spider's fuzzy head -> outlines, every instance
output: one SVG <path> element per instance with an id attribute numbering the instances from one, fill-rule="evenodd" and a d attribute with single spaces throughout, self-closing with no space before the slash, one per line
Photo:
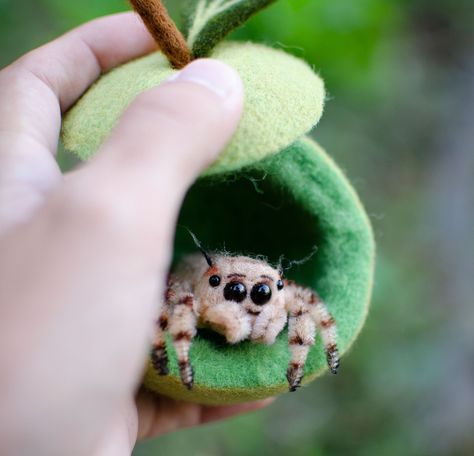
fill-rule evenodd
<path id="1" fill-rule="evenodd" d="M 212 266 L 208 267 L 202 275 L 196 285 L 196 291 L 200 298 L 202 305 L 206 308 L 220 304 L 237 303 L 250 315 L 258 315 L 264 307 L 273 306 L 284 306 L 283 291 L 283 284 L 281 273 L 263 260 L 242 256 L 231 256 L 220 254 L 212 255 Z"/>

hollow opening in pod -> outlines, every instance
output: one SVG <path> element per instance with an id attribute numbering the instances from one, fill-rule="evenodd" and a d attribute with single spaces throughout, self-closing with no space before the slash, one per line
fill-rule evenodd
<path id="1" fill-rule="evenodd" d="M 374 247 L 371 228 L 366 215 L 353 189 L 331 159 L 310 139 L 302 139 L 281 152 L 231 174 L 200 178 L 186 195 L 179 217 L 175 240 L 174 263 L 188 253 L 195 252 L 196 248 L 186 227 L 195 234 L 206 249 L 253 256 L 262 255 L 275 266 L 282 255 L 289 261 L 302 259 L 315 250 L 314 255 L 303 264 L 289 269 L 286 277 L 316 290 L 327 304 L 337 321 L 339 346 L 342 352 L 346 351 L 359 331 L 365 318 L 372 285 Z M 279 335 L 276 342 L 270 346 L 245 341 L 235 345 L 228 344 L 219 336 L 208 330 L 200 330 L 192 344 L 190 358 L 195 371 L 195 384 L 192 391 L 188 391 L 180 384 L 174 351 L 169 340 L 170 375 L 159 377 L 150 365 L 145 380 L 145 386 L 176 398 L 212 404 L 241 402 L 274 395 L 288 390 L 285 376 L 289 357 L 286 329 Z M 318 336 L 317 342 L 311 350 L 306 364 L 304 381 L 308 381 L 326 370 L 324 349 Z"/>

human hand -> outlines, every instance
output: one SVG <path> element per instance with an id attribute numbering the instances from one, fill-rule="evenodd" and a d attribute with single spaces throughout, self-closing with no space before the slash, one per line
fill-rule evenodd
<path id="1" fill-rule="evenodd" d="M 136 16 L 128 13 L 93 21 L 30 53 L 0 72 L 0 363 L 0 454 L 71 455 L 129 455 L 138 437 L 148 437 L 189 425 L 199 424 L 263 406 L 265 402 L 228 407 L 205 407 L 141 393 L 134 399 L 146 358 L 165 278 L 169 265 L 175 223 L 183 196 L 200 171 L 212 162 L 235 130 L 242 108 L 242 82 L 231 69 L 216 61 L 197 61 L 185 69 L 179 77 L 136 98 L 94 160 L 63 177 L 54 159 L 62 114 L 103 71 L 154 50 L 154 43 Z"/>

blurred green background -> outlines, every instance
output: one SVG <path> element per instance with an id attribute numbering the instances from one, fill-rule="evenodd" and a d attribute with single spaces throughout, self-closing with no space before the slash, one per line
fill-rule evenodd
<path id="1" fill-rule="evenodd" d="M 281 0 L 234 34 L 234 39 L 250 39 L 283 48 L 309 61 L 325 80 L 329 96 L 324 116 L 313 134 L 346 172 L 363 199 L 374 226 L 378 247 L 378 257 L 374 299 L 367 325 L 349 355 L 344 358 L 339 376 L 325 376 L 296 394 L 284 396 L 266 410 L 221 423 L 168 435 L 139 445 L 134 455 L 245 455 L 262 454 L 306 456 L 327 455 L 474 455 L 474 149 L 474 6 L 471 0 L 444 1 L 436 0 Z M 91 18 L 128 8 L 125 0 L 20 0 L 0 0 L 0 67 L 7 64 L 26 51 Z M 180 1 L 169 2 L 170 9 L 176 16 Z"/>

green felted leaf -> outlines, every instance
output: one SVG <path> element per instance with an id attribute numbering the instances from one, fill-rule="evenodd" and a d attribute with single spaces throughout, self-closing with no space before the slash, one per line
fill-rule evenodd
<path id="1" fill-rule="evenodd" d="M 309 131 L 318 121 L 321 115 L 325 96 L 323 83 L 305 62 L 278 50 L 251 43 L 223 43 L 214 50 L 212 57 L 223 61 L 235 68 L 242 78 L 245 88 L 245 110 L 238 129 L 230 143 L 207 173 L 212 174 L 230 171 L 261 159 L 284 148 Z M 166 58 L 160 53 L 155 53 L 126 64 L 101 77 L 63 118 L 62 139 L 66 149 L 75 153 L 82 159 L 88 159 L 95 153 L 114 127 L 122 113 L 138 94 L 157 85 L 173 73 Z"/>
<path id="2" fill-rule="evenodd" d="M 276 0 L 193 0 L 188 2 L 187 13 L 185 16 L 186 33 L 188 46 L 191 50 L 194 57 L 198 58 L 208 56 L 212 50 L 225 36 L 245 22 L 254 14 Z"/>
<path id="3" fill-rule="evenodd" d="M 372 285 L 374 264 L 374 244 L 370 223 L 356 194 L 338 167 L 318 145 L 308 139 L 302 139 L 281 152 L 226 175 L 201 178 L 189 191 L 181 211 L 179 224 L 191 228 L 207 248 L 247 254 L 264 254 L 275 264 L 283 253 L 289 260 L 305 257 L 316 245 L 317 251 L 310 261 L 288 273 L 288 277 L 313 288 L 322 296 L 337 321 L 338 343 L 342 354 L 347 351 L 357 336 L 366 318 Z M 149 363 L 144 383 L 151 390 L 179 399 L 209 404 L 228 404 L 260 399 L 289 391 L 285 376 L 289 358 L 286 330 L 281 333 L 274 345 L 253 344 L 247 341 L 234 345 L 227 344 L 223 338 L 210 331 L 200 331 L 191 346 L 190 359 L 195 371 L 195 384 L 190 392 L 179 381 L 176 355 L 169 339 L 170 375 L 160 377 Z M 327 370 L 323 347 L 318 335 L 316 344 L 311 350 L 307 361 L 303 383 L 307 383 Z M 186 230 L 178 228 L 175 244 L 175 261 L 196 249 Z M 343 355 L 339 374 L 344 376 L 344 356 Z"/>

